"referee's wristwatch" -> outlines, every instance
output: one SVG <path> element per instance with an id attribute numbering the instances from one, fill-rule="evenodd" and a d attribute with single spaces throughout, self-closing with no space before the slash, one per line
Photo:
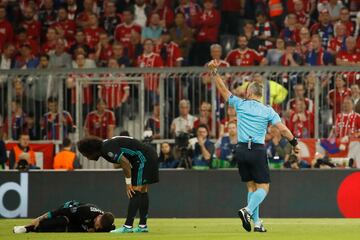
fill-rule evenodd
<path id="1" fill-rule="evenodd" d="M 295 137 L 291 140 L 289 140 L 289 143 L 294 147 L 298 145 L 298 142 L 296 137 Z"/>

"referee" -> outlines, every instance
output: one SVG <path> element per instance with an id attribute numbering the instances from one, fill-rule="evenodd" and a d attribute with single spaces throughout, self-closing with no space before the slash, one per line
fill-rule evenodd
<path id="1" fill-rule="evenodd" d="M 280 131 L 283 136 L 287 138 L 292 146 L 295 153 L 299 153 L 299 149 L 297 140 L 289 130 L 282 122 L 278 114 L 269 106 L 267 106 L 260 102 L 262 97 L 263 87 L 261 83 L 255 82 L 250 83 L 246 90 L 246 98 L 244 99 L 234 96 L 227 88 L 217 71 L 218 67 L 218 62 L 214 60 L 207 64 L 214 78 L 216 86 L 223 98 L 228 100 L 229 105 L 233 106 L 236 110 L 237 114 L 237 131 L 238 143 L 234 153 L 235 159 L 238 163 L 239 171 L 242 181 L 246 182 L 248 191 L 247 206 L 239 210 L 238 214 L 242 221 L 244 229 L 249 232 L 251 231 L 251 218 L 255 223 L 254 232 L 267 232 L 259 218 L 259 207 L 269 191 L 270 181 L 270 177 L 266 151 L 264 144 L 265 136 L 269 123 L 276 126 Z"/>

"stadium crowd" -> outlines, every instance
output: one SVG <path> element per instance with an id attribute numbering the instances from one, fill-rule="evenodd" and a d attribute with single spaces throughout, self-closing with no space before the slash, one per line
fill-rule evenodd
<path id="1" fill-rule="evenodd" d="M 356 0 L 220 0 L 181 0 L 177 1 L 163 0 L 79 0 L 2 0 L 0 4 L 0 69 L 69 69 L 69 75 L 65 82 L 66 94 L 62 113 L 59 112 L 58 82 L 48 78 L 29 82 L 29 78 L 16 78 L 12 80 L 12 105 L 6 107 L 7 93 L 6 79 L 0 78 L 0 123 L 2 139 L 18 140 L 25 135 L 31 140 L 57 140 L 62 135 L 65 139 L 79 127 L 74 124 L 76 98 L 75 83 L 79 75 L 71 74 L 71 69 L 83 69 L 100 67 L 121 68 L 129 67 L 150 68 L 192 66 L 203 66 L 212 58 L 219 60 L 221 67 L 238 66 L 321 66 L 325 65 L 360 66 L 360 2 Z M 328 116 L 333 127 L 326 135 L 346 141 L 350 138 L 360 138 L 360 72 L 320 75 L 310 71 L 299 77 L 281 75 L 280 79 L 267 79 L 268 97 L 263 101 L 278 110 L 289 128 L 297 138 L 311 138 L 315 136 L 314 101 L 315 82 L 321 81 L 321 99 L 331 106 L 332 113 Z M 195 136 L 189 156 L 192 166 L 205 167 L 227 167 L 235 165 L 231 162 L 232 150 L 236 144 L 236 112 L 228 106 L 220 109 L 213 126 L 212 106 L 210 102 L 202 101 L 195 111 L 199 116 L 190 115 L 190 103 L 196 100 L 189 98 L 175 103 L 180 109 L 173 109 L 177 116 L 172 116 L 165 135 L 175 138 L 185 132 Z M 122 126 L 130 93 L 129 84 L 113 84 L 106 77 L 119 77 L 108 74 L 97 87 L 83 86 L 84 135 L 94 135 L 105 139 L 116 135 L 115 129 Z M 160 126 L 159 85 L 157 76 L 145 74 L 146 101 L 150 103 L 146 111 L 150 115 L 146 122 L 146 130 L 151 130 L 153 139 L 161 139 Z M 305 162 L 299 161 L 290 164 L 290 148 L 275 129 L 271 128 L 268 134 L 268 154 L 274 161 L 280 159 L 289 167 L 310 167 Z M 172 167 L 187 164 L 178 148 L 164 142 L 161 146 L 161 167 Z M 256 73 L 246 76 L 227 76 L 228 83 L 236 95 L 243 96 L 249 81 L 264 82 L 263 74 Z M 200 78 L 206 90 L 211 90 L 211 78 L 205 72 Z M 8 107 L 12 108 L 11 127 L 6 115 Z M 38 92 L 28 97 L 29 83 Z M 16 151 L 21 155 L 21 150 L 16 150 L 9 165 L 14 166 Z M 217 139 L 215 144 L 210 139 Z M 32 164 L 31 155 L 28 162 Z M 10 128 L 11 136 L 7 136 Z"/>

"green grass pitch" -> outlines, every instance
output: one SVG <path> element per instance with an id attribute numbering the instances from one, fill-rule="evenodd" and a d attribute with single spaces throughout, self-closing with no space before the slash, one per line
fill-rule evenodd
<path id="1" fill-rule="evenodd" d="M 264 225 L 268 228 L 268 233 L 248 233 L 241 227 L 240 220 L 236 218 L 228 219 L 149 219 L 150 233 L 115 234 L 105 233 L 59 233 L 43 234 L 35 233 L 14 235 L 11 228 L 15 225 L 23 225 L 30 221 L 26 219 L 22 219 L 0 220 L 0 240 L 15 239 L 58 240 L 62 239 L 85 240 L 99 239 L 103 240 L 108 239 L 118 239 L 125 240 L 129 239 L 140 240 L 144 239 L 149 240 L 179 240 L 181 239 L 188 240 L 192 239 L 197 240 L 225 240 L 230 239 L 243 240 L 259 240 L 263 239 L 286 240 L 292 239 L 307 240 L 327 240 L 331 239 L 338 240 L 360 240 L 360 219 L 264 219 Z M 116 223 L 118 227 L 123 223 L 123 219 L 117 219 Z"/>

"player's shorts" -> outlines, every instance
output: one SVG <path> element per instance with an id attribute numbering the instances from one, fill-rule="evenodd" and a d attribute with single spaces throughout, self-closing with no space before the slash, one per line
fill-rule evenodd
<path id="1" fill-rule="evenodd" d="M 132 167 L 131 171 L 132 175 L 132 185 L 135 186 L 139 186 L 149 184 L 157 183 L 159 180 L 159 171 L 158 156 L 156 152 L 153 148 L 149 146 L 146 151 L 141 152 L 140 155 L 139 159 L 136 163 L 132 163 Z"/>
<path id="2" fill-rule="evenodd" d="M 234 157 L 236 162 L 238 163 L 239 173 L 243 182 L 253 181 L 256 183 L 270 183 L 270 174 L 267 156 L 266 148 L 263 144 L 259 144 L 253 143 L 249 151 L 247 143 L 238 143 L 236 148 Z"/>

